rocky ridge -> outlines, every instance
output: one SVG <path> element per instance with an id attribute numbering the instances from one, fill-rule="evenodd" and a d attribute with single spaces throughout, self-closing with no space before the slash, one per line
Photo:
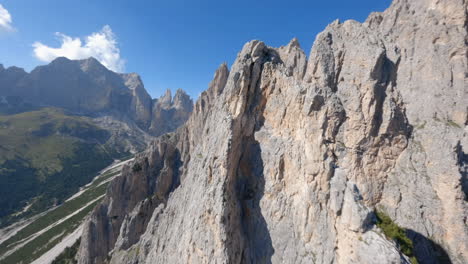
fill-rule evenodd
<path id="1" fill-rule="evenodd" d="M 94 211 L 85 226 L 78 255 L 78 263 L 409 263 L 410 259 L 401 252 L 395 242 L 387 238 L 375 224 L 375 210 L 384 212 L 405 230 L 414 245 L 414 254 L 420 263 L 468 263 L 467 188 L 468 62 L 466 44 L 468 40 L 467 0 L 395 0 L 384 13 L 372 13 L 364 23 L 335 21 L 317 36 L 308 59 L 296 39 L 281 48 L 272 48 L 257 40 L 246 43 L 230 70 L 221 64 L 209 87 L 199 98 L 187 123 L 174 133 L 161 136 L 111 183 L 105 199 Z"/>
<path id="2" fill-rule="evenodd" d="M 165 94 L 158 99 L 153 99 L 152 114 L 152 119 L 150 125 L 148 129 L 152 135 L 157 135 L 163 135 L 162 134 L 175 131 L 177 128 L 187 121 L 190 115 L 193 110 L 193 102 L 191 98 L 182 90 L 179 88 L 173 98 L 170 90 L 167 90 Z M 161 124 L 166 124 L 162 127 Z"/>

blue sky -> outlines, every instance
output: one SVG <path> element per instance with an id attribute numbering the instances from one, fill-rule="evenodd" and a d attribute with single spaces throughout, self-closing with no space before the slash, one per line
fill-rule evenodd
<path id="1" fill-rule="evenodd" d="M 308 1 L 297 0 L 281 1 L 276 0 L 264 1 L 243 0 L 223 1 L 141 0 L 83 0 L 77 1 L 65 0 L 0 0 L 1 4 L 11 17 L 11 23 L 5 21 L 5 13 L 0 11 L 0 62 L 6 66 L 19 66 L 29 71 L 38 65 L 46 64 L 46 61 L 59 52 L 67 52 L 77 57 L 92 54 L 100 54 L 104 62 L 126 72 L 136 72 L 140 74 L 149 93 L 154 97 L 158 97 L 168 88 L 172 90 L 182 88 L 195 98 L 206 88 L 216 69 L 223 61 L 231 65 L 245 42 L 254 39 L 263 40 L 267 45 L 276 47 L 287 44 L 292 37 L 297 37 L 308 55 L 316 35 L 335 19 L 353 19 L 363 22 L 371 11 L 382 11 L 390 5 L 391 0 L 344 0 Z M 80 47 L 78 51 L 69 48 L 65 51 L 56 51 L 49 48 L 59 48 L 64 35 L 71 37 L 70 41 L 80 39 L 85 46 L 89 36 L 94 37 L 85 48 Z M 7 23 L 11 28 L 2 27 L 2 13 L 3 24 Z M 42 49 L 34 50 L 33 43 Z M 120 56 L 116 58 L 116 48 Z"/>

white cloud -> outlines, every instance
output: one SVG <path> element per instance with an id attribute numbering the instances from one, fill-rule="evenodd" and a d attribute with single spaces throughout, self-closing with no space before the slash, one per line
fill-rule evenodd
<path id="1" fill-rule="evenodd" d="M 0 30 L 13 31 L 14 29 L 12 25 L 12 18 L 8 10 L 6 9 L 0 4 Z"/>
<path id="2" fill-rule="evenodd" d="M 123 72 L 125 61 L 120 56 L 120 51 L 117 44 L 116 38 L 109 25 L 105 25 L 101 31 L 93 33 L 85 38 L 84 44 L 80 38 L 74 38 L 57 32 L 56 35 L 61 43 L 60 48 L 53 48 L 38 42 L 33 43 L 35 57 L 44 62 L 49 62 L 58 57 L 66 57 L 70 59 L 85 59 L 90 57 L 94 57 L 109 69 L 118 72 Z"/>

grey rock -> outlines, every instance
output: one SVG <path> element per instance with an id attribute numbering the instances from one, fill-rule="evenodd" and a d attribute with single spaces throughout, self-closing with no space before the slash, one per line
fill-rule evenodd
<path id="1" fill-rule="evenodd" d="M 343 207 L 341 216 L 341 220 L 342 224 L 346 225 L 349 230 L 356 232 L 360 231 L 360 232 L 364 233 L 367 229 L 371 222 L 373 214 L 371 210 L 360 201 L 362 201 L 362 197 L 356 185 L 352 182 L 348 182 L 347 185 L 344 196 Z"/>
<path id="2" fill-rule="evenodd" d="M 187 120 L 189 115 L 193 109 L 193 101 L 188 94 L 186 94 L 184 90 L 180 89 L 178 89 L 173 99 L 173 105 L 176 109 L 185 111 L 185 112 L 187 115 Z"/>
<path id="3" fill-rule="evenodd" d="M 344 171 L 339 168 L 335 170 L 334 177 L 331 179 L 330 184 L 330 198 L 329 207 L 337 216 L 342 214 L 341 213 L 343 205 L 344 195 L 347 186 L 347 180 Z"/>
<path id="4" fill-rule="evenodd" d="M 107 191 L 107 196 L 101 204 L 95 208 L 83 232 L 82 238 L 88 242 L 81 245 L 78 260 L 82 263 L 101 263 L 106 261 L 108 253 L 117 245 L 119 249 L 126 249 L 138 241 L 140 236 L 145 230 L 154 209 L 161 203 L 165 203 L 170 192 L 180 184 L 179 175 L 179 150 L 175 148 L 174 142 L 175 138 L 165 136 L 153 142 L 147 152 L 149 156 L 141 155 L 131 164 L 124 167 L 121 176 L 110 184 Z"/>
<path id="5" fill-rule="evenodd" d="M 246 43 L 229 71 L 225 65 L 220 65 L 207 91 L 201 94 L 187 123 L 170 136 L 171 146 L 180 156 L 170 158 L 154 146 L 134 162 L 153 160 L 142 172 L 126 171 L 116 182 L 126 193 L 119 193 L 110 188 L 105 201 L 90 217 L 79 251 L 79 263 L 192 263 L 410 263 L 394 242 L 389 240 L 375 224 L 373 210 L 385 211 L 398 225 L 406 229 L 414 244 L 416 257 L 423 263 L 435 263 L 448 259 L 453 263 L 468 263 L 468 248 L 466 175 L 468 139 L 466 131 L 468 113 L 466 40 L 467 2 L 463 0 L 396 0 L 384 13 L 373 13 L 363 25 L 355 21 L 333 22 L 317 38 L 307 61 L 296 40 L 281 48 L 272 48 L 257 40 Z M 92 229 L 110 221 L 113 213 L 102 214 L 101 207 L 107 208 L 112 199 L 112 210 L 123 219 L 107 229 Z M 178 164 L 177 184 L 170 188 L 161 168 L 173 168 L 173 164 Z M 147 208 L 148 196 L 162 197 L 163 202 Z M 141 210 L 147 219 L 134 218 Z"/>
<path id="6" fill-rule="evenodd" d="M 170 89 L 167 89 L 164 95 L 160 97 L 157 101 L 160 104 L 161 108 L 170 108 L 172 104 L 172 94 Z"/>
<path id="7" fill-rule="evenodd" d="M 171 132 L 175 130 L 187 121 L 190 115 L 193 110 L 193 102 L 191 98 L 182 90 L 178 89 L 173 99 L 171 93 L 171 92 L 168 88 L 165 95 L 158 99 L 153 101 L 152 112 L 152 118 L 150 126 L 148 130 L 153 135 L 161 135 L 165 133 Z"/>

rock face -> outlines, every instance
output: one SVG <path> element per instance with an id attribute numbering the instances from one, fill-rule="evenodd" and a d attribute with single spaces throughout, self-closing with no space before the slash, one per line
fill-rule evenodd
<path id="1" fill-rule="evenodd" d="M 191 98 L 182 90 L 178 89 L 173 99 L 170 90 L 166 91 L 165 95 L 160 98 L 153 101 L 152 114 L 152 120 L 149 129 L 150 132 L 155 135 L 162 135 L 162 134 L 174 131 L 180 126 L 187 121 L 190 115 L 193 110 L 193 102 Z"/>
<path id="2" fill-rule="evenodd" d="M 209 87 L 199 98 L 187 123 L 174 133 L 161 137 L 113 182 L 103 203 L 95 209 L 85 226 L 78 257 L 79 263 L 409 263 L 409 259 L 375 224 L 374 210 L 383 211 L 407 231 L 414 244 L 414 254 L 420 263 L 468 263 L 467 196 L 468 140 L 467 131 L 468 119 L 467 2 L 463 0 L 396 0 L 385 12 L 371 14 L 365 23 L 335 21 L 318 35 L 308 60 L 295 38 L 285 47 L 272 48 L 257 40 L 245 44 L 229 72 L 227 65 L 221 65 Z"/>
<path id="3" fill-rule="evenodd" d="M 131 148 L 138 149 L 144 148 L 152 136 L 158 136 L 167 132 L 173 131 L 187 120 L 193 106 L 191 99 L 182 90 L 178 91 L 173 105 L 170 97 L 168 106 L 158 107 L 160 100 L 153 100 L 147 92 L 139 76 L 135 73 L 125 74 L 116 73 L 109 70 L 93 58 L 82 60 L 71 60 L 62 57 L 56 59 L 47 65 L 38 67 L 29 74 L 17 67 L 11 67 L 7 69 L 0 67 L 0 95 L 4 98 L 20 98 L 27 103 L 39 106 L 52 106 L 62 108 L 77 114 L 94 117 L 98 124 L 114 132 L 113 135 L 117 141 L 127 142 Z M 174 122 L 170 119 L 174 117 Z"/>

